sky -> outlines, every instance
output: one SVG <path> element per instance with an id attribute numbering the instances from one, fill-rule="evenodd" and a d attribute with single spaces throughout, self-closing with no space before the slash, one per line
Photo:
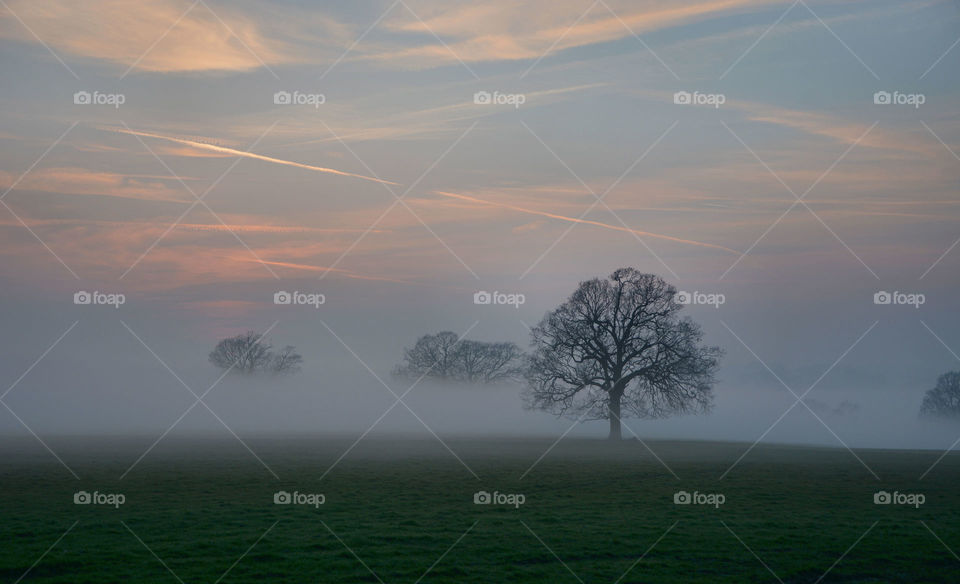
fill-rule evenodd
<path id="1" fill-rule="evenodd" d="M 209 395 L 177 424 L 176 432 L 363 432 L 408 386 L 388 373 L 419 335 L 448 329 L 468 338 L 528 343 L 529 329 L 581 282 L 626 266 L 658 274 L 696 300 L 684 311 L 703 325 L 706 341 L 725 349 L 712 415 L 678 420 L 627 422 L 640 435 L 898 447 L 948 448 L 960 429 L 919 423 L 915 417 L 923 394 L 942 372 L 960 368 L 960 244 L 960 5 L 951 1 L 610 0 L 274 2 L 191 0 L 4 0 L 0 5 L 0 313 L 7 332 L 0 344 L 0 432 L 20 434 L 127 432 L 159 436 L 209 387 Z M 516 388 L 448 388 L 423 384 L 376 424 L 377 431 L 559 434 L 571 421 L 522 410 Z M 294 344 L 306 358 L 301 375 L 271 385 L 220 376 L 205 358 L 218 339 L 247 330 L 266 331 L 277 345 Z M 523 294 L 522 305 L 476 305 L 477 291 Z M 320 306 L 274 304 L 278 291 L 324 295 Z M 82 292 L 124 296 L 122 305 L 74 303 Z M 583 424 L 575 433 L 603 436 L 603 424 Z"/>

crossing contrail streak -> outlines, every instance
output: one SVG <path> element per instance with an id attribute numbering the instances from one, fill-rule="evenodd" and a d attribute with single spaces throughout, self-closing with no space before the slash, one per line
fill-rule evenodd
<path id="1" fill-rule="evenodd" d="M 586 224 L 613 230 L 631 233 L 642 236 L 686 244 L 717 249 L 737 255 L 743 255 L 739 252 L 723 246 L 644 231 L 632 229 L 626 227 L 545 212 L 503 203 L 493 202 L 465 195 L 440 191 L 432 191 L 436 194 L 443 196 L 506 209 L 528 214 L 536 215 L 569 222 Z"/>
<path id="2" fill-rule="evenodd" d="M 180 138 L 151 133 L 120 128 L 109 128 L 115 132 L 159 139 L 186 145 L 200 149 L 259 160 L 276 164 L 291 166 L 313 171 L 366 180 L 386 184 L 400 186 L 397 183 L 373 177 L 317 166 L 266 156 L 222 146 Z"/>

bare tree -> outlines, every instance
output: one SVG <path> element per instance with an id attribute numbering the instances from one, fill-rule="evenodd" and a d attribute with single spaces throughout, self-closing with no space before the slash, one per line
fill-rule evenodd
<path id="1" fill-rule="evenodd" d="M 525 395 L 527 406 L 566 416 L 609 420 L 609 439 L 621 439 L 621 419 L 625 414 L 643 418 L 655 418 L 678 414 L 705 412 L 711 407 L 714 378 L 721 352 L 719 348 L 701 345 L 702 333 L 698 324 L 677 314 L 683 306 L 673 300 L 677 290 L 655 275 L 641 273 L 633 268 L 621 268 L 608 278 L 583 281 L 565 303 L 547 314 L 532 332 L 533 352 L 527 374 L 528 386 Z"/>
<path id="2" fill-rule="evenodd" d="M 960 418 L 960 371 L 952 371 L 939 376 L 936 386 L 932 389 L 927 391 L 924 397 L 921 408 L 921 415 L 933 417 Z"/>
<path id="3" fill-rule="evenodd" d="M 298 371 L 303 358 L 296 353 L 293 346 L 287 346 L 279 353 L 271 352 L 272 346 L 263 335 L 254 331 L 249 331 L 236 336 L 220 340 L 208 357 L 210 362 L 221 369 L 228 370 L 247 375 L 259 372 L 284 373 L 289 373 Z"/>
<path id="4" fill-rule="evenodd" d="M 416 342 L 413 348 L 404 350 L 404 362 L 394 370 L 396 374 L 411 377 L 427 376 L 444 380 L 478 383 L 494 383 L 521 377 L 523 353 L 516 344 L 507 342 L 496 343 L 468 340 L 459 340 L 455 333 L 448 331 L 438 333 L 423 335 Z"/>
<path id="5" fill-rule="evenodd" d="M 270 371 L 275 374 L 287 374 L 294 373 L 299 371 L 303 360 L 302 356 L 298 354 L 293 346 L 287 345 L 280 351 L 272 356 L 270 364 Z"/>
<path id="6" fill-rule="evenodd" d="M 468 341 L 464 340 L 460 342 L 455 353 L 455 369 L 457 377 L 468 382 L 489 384 L 521 377 L 522 373 L 522 361 L 523 353 L 515 343 L 507 342 L 494 342 Z"/>

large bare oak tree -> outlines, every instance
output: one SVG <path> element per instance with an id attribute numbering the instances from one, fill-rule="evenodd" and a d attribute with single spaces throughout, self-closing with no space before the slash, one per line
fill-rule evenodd
<path id="1" fill-rule="evenodd" d="M 712 404 L 712 387 L 721 351 L 718 347 L 703 346 L 700 326 L 678 314 L 683 306 L 674 301 L 677 290 L 656 275 L 642 273 L 632 268 L 621 268 L 607 278 L 583 281 L 566 302 L 546 315 L 532 331 L 533 346 L 525 395 L 527 406 L 572 417 L 609 420 L 609 439 L 621 439 L 621 418 L 626 415 L 649 418 L 706 411 Z"/>

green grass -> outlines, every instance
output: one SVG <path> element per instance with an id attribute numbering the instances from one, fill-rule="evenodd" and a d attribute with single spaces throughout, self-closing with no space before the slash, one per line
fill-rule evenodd
<path id="1" fill-rule="evenodd" d="M 647 443 L 680 478 L 676 478 L 637 441 L 612 447 L 601 441 L 564 440 L 521 480 L 521 476 L 550 447 L 552 440 L 448 440 L 449 445 L 480 477 L 479 481 L 436 441 L 366 439 L 321 480 L 322 475 L 353 441 L 342 438 L 254 439 L 248 444 L 281 477 L 278 481 L 237 442 L 210 440 L 187 442 L 168 437 L 121 481 L 119 477 L 153 440 L 127 437 L 111 440 L 53 440 L 48 443 L 81 476 L 78 481 L 38 444 L 8 439 L 3 449 L 0 539 L 0 582 L 16 582 L 72 524 L 77 523 L 25 576 L 21 582 L 218 582 L 418 582 L 617 582 L 818 582 L 960 582 L 960 562 L 943 544 L 960 551 L 960 458 L 948 455 L 922 480 L 918 479 L 940 453 L 862 450 L 856 453 L 882 478 L 878 481 L 846 450 L 759 445 L 720 481 L 720 477 L 747 448 L 746 444 L 654 441 Z M 123 492 L 127 502 L 119 508 L 73 505 L 74 491 Z M 324 492 L 327 502 L 320 508 L 274 505 L 274 491 Z M 680 490 L 724 493 L 727 502 L 719 508 L 673 504 L 673 492 Z M 927 501 L 921 508 L 873 504 L 874 491 L 923 492 Z M 526 495 L 521 508 L 474 505 L 473 493 L 479 489 Z"/>

